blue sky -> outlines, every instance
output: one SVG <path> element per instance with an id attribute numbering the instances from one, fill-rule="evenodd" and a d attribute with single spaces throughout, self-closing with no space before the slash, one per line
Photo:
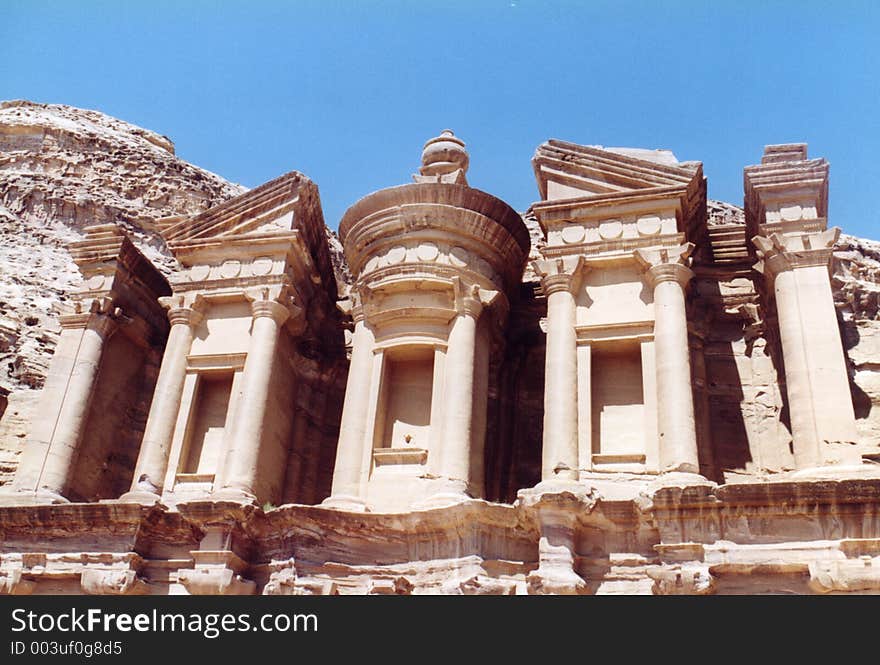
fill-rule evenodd
<path id="1" fill-rule="evenodd" d="M 96 109 L 172 137 L 182 158 L 250 187 L 295 168 L 319 183 L 327 224 L 335 228 L 345 208 L 370 191 L 410 181 L 424 141 L 448 126 L 467 142 L 471 155 L 470 184 L 503 198 L 520 211 L 539 198 L 529 162 L 536 146 L 551 136 L 579 143 L 672 149 L 680 160 L 702 160 L 711 197 L 742 203 L 742 166 L 758 162 L 764 144 L 806 141 L 811 154 L 831 161 L 830 222 L 856 234 L 880 239 L 880 216 L 875 205 L 880 179 L 880 2 L 741 1 L 735 2 L 562 2 L 527 0 L 387 2 L 234 2 L 230 1 L 68 2 L 5 0 L 0 5 L 0 99 L 24 98 Z"/>

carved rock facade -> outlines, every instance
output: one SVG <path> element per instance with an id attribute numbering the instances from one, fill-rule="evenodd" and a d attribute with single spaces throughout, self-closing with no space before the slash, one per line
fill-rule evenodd
<path id="1" fill-rule="evenodd" d="M 349 274 L 334 265 L 315 184 L 295 171 L 197 214 L 161 220 L 157 228 L 179 267 L 165 277 L 115 224 L 94 224 L 69 248 L 84 281 L 61 320 L 61 337 L 14 480 L 0 487 L 0 592 L 135 594 L 654 594 L 868 592 L 880 590 L 880 477 L 874 462 L 877 446 L 854 375 L 878 356 L 847 354 L 848 316 L 838 314 L 841 290 L 829 273 L 839 230 L 827 227 L 828 165 L 798 145 L 767 146 L 760 164 L 746 168 L 745 223 L 735 208 L 707 201 L 701 163 L 678 161 L 669 151 L 599 148 L 552 140 L 538 147 L 533 163 L 541 198 L 525 216 L 467 182 L 469 158 L 462 141 L 447 130 L 425 145 L 416 182 L 372 193 L 349 208 L 339 227 Z M 849 294 L 865 310 L 864 294 Z"/>

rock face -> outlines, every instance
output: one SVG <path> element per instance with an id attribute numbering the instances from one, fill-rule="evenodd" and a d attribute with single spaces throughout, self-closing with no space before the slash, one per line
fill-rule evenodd
<path id="1" fill-rule="evenodd" d="M 854 406 L 856 410 L 857 424 L 864 452 L 873 455 L 880 453 L 880 242 L 861 239 L 843 234 L 838 243 L 832 263 L 835 303 L 839 310 L 844 342 L 850 366 Z"/>
<path id="2" fill-rule="evenodd" d="M 60 330 L 57 317 L 70 292 L 82 282 L 65 244 L 79 239 L 85 226 L 103 223 L 117 224 L 127 232 L 141 251 L 166 274 L 175 264 L 156 230 L 155 221 L 164 217 L 195 214 L 243 192 L 243 188 L 175 157 L 173 143 L 166 137 L 100 113 L 61 105 L 38 104 L 26 101 L 0 102 L 0 389 L 9 390 L 8 405 L 0 429 L 0 484 L 9 478 L 24 436 L 36 393 L 42 386 Z"/>

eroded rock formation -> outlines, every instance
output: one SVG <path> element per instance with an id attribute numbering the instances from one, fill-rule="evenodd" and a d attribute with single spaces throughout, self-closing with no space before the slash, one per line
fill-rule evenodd
<path id="1" fill-rule="evenodd" d="M 100 113 L 61 105 L 13 101 L 0 103 L 0 319 L 0 387 L 10 391 L 7 410 L 0 428 L 0 483 L 10 479 L 27 430 L 37 391 L 41 388 L 61 329 L 58 322 L 60 310 L 83 280 L 66 246 L 82 237 L 85 226 L 109 223 L 126 230 L 137 247 L 166 275 L 176 264 L 156 230 L 156 220 L 164 217 L 195 214 L 243 192 L 244 188 L 177 158 L 171 139 Z"/>

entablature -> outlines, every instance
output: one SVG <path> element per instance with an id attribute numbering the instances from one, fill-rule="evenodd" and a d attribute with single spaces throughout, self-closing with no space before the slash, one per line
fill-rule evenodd
<path id="1" fill-rule="evenodd" d="M 746 222 L 750 235 L 767 235 L 778 231 L 783 233 L 819 230 L 823 230 L 827 222 L 829 164 L 824 158 L 807 159 L 807 144 L 766 145 L 761 164 L 744 168 L 745 208 Z"/>

